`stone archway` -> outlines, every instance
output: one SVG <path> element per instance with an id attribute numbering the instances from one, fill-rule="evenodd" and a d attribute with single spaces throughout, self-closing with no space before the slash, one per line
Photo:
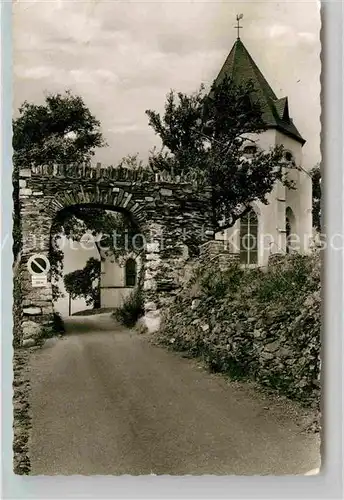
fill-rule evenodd
<path id="1" fill-rule="evenodd" d="M 50 231 L 53 220 L 58 212 L 74 205 L 85 205 L 106 207 L 127 213 L 141 229 L 146 239 L 144 273 L 144 298 L 147 303 L 161 305 L 168 302 L 170 296 L 179 286 L 178 277 L 185 261 L 185 234 L 192 232 L 193 238 L 201 244 L 213 238 L 210 197 L 209 191 L 200 191 L 191 179 L 171 176 L 167 174 L 155 175 L 145 170 L 136 171 L 120 168 L 92 168 L 81 164 L 81 166 L 65 166 L 26 168 L 20 169 L 20 211 L 22 234 L 22 246 L 20 262 L 20 279 L 22 287 L 21 301 L 23 316 L 23 334 L 26 326 L 41 328 L 49 324 L 53 310 L 52 301 L 52 288 L 49 279 L 46 287 L 38 288 L 32 287 L 32 278 L 27 267 L 28 259 L 35 254 L 42 254 L 49 259 Z"/>

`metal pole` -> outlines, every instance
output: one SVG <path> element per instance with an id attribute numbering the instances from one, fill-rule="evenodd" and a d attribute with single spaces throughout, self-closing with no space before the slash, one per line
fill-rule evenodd
<path id="1" fill-rule="evenodd" d="M 71 316 L 71 294 L 69 294 L 69 316 Z"/>

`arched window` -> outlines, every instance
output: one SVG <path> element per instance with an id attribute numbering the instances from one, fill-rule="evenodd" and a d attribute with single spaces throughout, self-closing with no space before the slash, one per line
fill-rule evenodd
<path id="1" fill-rule="evenodd" d="M 290 221 L 287 215 L 286 217 L 286 253 L 290 253 L 291 247 L 290 249 L 290 244 L 291 226 Z"/>
<path id="2" fill-rule="evenodd" d="M 240 219 L 240 262 L 243 264 L 258 264 L 258 219 L 255 211 L 252 209 Z"/>
<path id="3" fill-rule="evenodd" d="M 136 273 L 137 275 L 136 267 L 136 263 L 135 259 L 131 258 L 130 258 L 126 261 L 125 268 L 125 286 L 128 287 L 132 287 L 136 285 Z"/>
<path id="4" fill-rule="evenodd" d="M 293 238 L 295 237 L 296 233 L 296 223 L 294 214 L 291 208 L 287 206 L 286 211 L 286 253 L 291 253 L 293 249 Z"/>

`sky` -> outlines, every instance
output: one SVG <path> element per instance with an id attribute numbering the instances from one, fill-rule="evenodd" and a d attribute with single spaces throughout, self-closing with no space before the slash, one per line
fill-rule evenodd
<path id="1" fill-rule="evenodd" d="M 318 1 L 308 0 L 295 2 L 267 0 L 263 2 L 201 1 L 181 1 L 53 0 L 13 0 L 14 96 L 14 116 L 23 100 L 42 104 L 46 93 L 70 91 L 83 97 L 86 104 L 102 124 L 102 131 L 109 146 L 97 151 L 95 159 L 106 165 L 115 164 L 125 155 L 138 153 L 144 160 L 154 145 L 160 146 L 159 139 L 148 125 L 145 109 L 163 110 L 166 95 L 170 89 L 190 93 L 197 90 L 201 84 L 210 85 L 218 73 L 236 39 L 235 16 L 241 12 L 244 16 L 240 33 L 241 39 L 279 98 L 288 95 L 290 113 L 301 134 L 307 141 L 303 149 L 305 167 L 311 167 L 320 160 L 320 13 Z"/>

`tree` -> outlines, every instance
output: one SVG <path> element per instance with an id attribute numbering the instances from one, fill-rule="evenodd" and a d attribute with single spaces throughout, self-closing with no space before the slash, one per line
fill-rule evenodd
<path id="1" fill-rule="evenodd" d="M 84 268 L 79 270 L 76 270 L 64 276 L 64 283 L 66 291 L 70 294 L 72 299 L 81 297 L 85 299 L 87 305 L 92 305 L 95 309 L 100 307 L 100 292 L 99 288 L 100 274 L 101 269 L 100 265 L 100 261 L 92 257 L 87 262 Z"/>
<path id="2" fill-rule="evenodd" d="M 312 208 L 313 226 L 319 233 L 321 230 L 321 176 L 320 165 L 318 164 L 311 170 L 312 184 Z"/>
<path id="3" fill-rule="evenodd" d="M 152 110 L 146 110 L 149 120 L 149 124 L 160 137 L 163 145 L 161 152 L 153 152 L 149 162 L 152 170 L 165 170 L 179 174 L 191 174 L 211 189 L 212 202 L 213 224 L 215 230 L 223 229 L 231 226 L 249 210 L 252 202 L 257 201 L 267 204 L 267 196 L 278 180 L 291 189 L 294 184 L 288 180 L 287 172 L 292 166 L 285 161 L 282 147 L 272 148 L 268 151 L 257 151 L 249 158 L 243 154 L 244 143 L 255 143 L 253 137 L 267 129 L 263 119 L 263 111 L 256 97 L 252 81 L 242 85 L 235 85 L 231 79 L 225 78 L 220 84 L 212 86 L 210 93 L 206 93 L 203 86 L 193 95 L 172 92 L 168 93 L 163 116 Z"/>

